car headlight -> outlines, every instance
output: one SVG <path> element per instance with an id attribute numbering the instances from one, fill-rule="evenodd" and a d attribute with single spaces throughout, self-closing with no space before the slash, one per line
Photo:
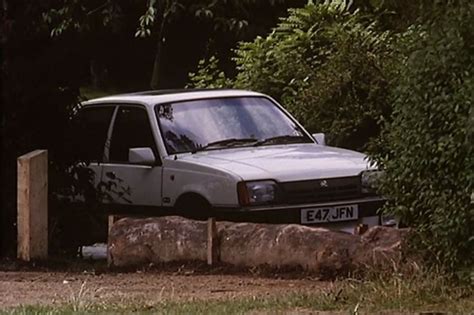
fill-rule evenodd
<path id="1" fill-rule="evenodd" d="M 266 204 L 273 202 L 276 198 L 277 192 L 277 186 L 276 182 L 269 180 L 264 181 L 246 182 L 239 182 L 237 188 L 238 192 L 239 202 L 241 205 L 245 205 Z"/>
<path id="2" fill-rule="evenodd" d="M 361 173 L 361 189 L 362 193 L 375 193 L 377 188 L 379 187 L 380 181 L 384 174 L 384 172 L 379 170 L 366 170 Z"/>

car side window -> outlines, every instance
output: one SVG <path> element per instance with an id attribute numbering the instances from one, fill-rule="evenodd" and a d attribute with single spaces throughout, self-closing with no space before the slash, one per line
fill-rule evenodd
<path id="1" fill-rule="evenodd" d="M 105 145 L 112 116 L 115 108 L 111 106 L 106 107 L 88 107 L 81 109 L 76 120 L 73 132 L 75 151 L 77 151 L 78 157 L 82 160 L 89 162 L 103 162 Z"/>
<path id="2" fill-rule="evenodd" d="M 129 148 L 147 147 L 151 148 L 155 154 L 156 157 L 158 158 L 154 139 L 147 112 L 143 109 L 138 107 L 120 106 L 118 110 L 113 128 L 111 142 L 109 158 L 110 156 L 110 162 L 128 163 Z"/>

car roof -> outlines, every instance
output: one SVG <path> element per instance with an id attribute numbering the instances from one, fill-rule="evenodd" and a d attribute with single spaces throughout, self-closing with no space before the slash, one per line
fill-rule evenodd
<path id="1" fill-rule="evenodd" d="M 141 104 L 147 106 L 153 106 L 157 104 L 183 101 L 190 100 L 194 100 L 210 98 L 233 97 L 258 96 L 264 96 L 263 94 L 251 91 L 232 89 L 182 89 L 180 90 L 157 90 L 123 94 L 109 96 L 98 98 L 83 102 L 81 104 L 87 106 L 91 105 L 106 104 L 115 103 L 113 104 L 124 103 Z"/>

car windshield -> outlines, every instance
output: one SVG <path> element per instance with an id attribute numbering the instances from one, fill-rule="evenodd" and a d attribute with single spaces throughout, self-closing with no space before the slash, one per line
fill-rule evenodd
<path id="1" fill-rule="evenodd" d="M 226 148 L 239 146 L 266 145 L 281 143 L 312 142 L 310 138 L 283 112 L 269 99 L 262 97 L 234 97 L 236 98 L 205 99 L 157 105 L 156 112 L 163 138 L 169 154 L 199 151 L 220 148 Z"/>

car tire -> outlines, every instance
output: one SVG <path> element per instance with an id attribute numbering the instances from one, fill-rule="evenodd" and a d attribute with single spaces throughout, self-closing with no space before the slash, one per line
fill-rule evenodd
<path id="1" fill-rule="evenodd" d="M 199 220 L 205 220 L 210 217 L 215 216 L 211 206 L 207 200 L 202 197 L 198 196 L 185 196 L 178 199 L 175 207 L 178 214 L 182 216 L 190 219 Z"/>

